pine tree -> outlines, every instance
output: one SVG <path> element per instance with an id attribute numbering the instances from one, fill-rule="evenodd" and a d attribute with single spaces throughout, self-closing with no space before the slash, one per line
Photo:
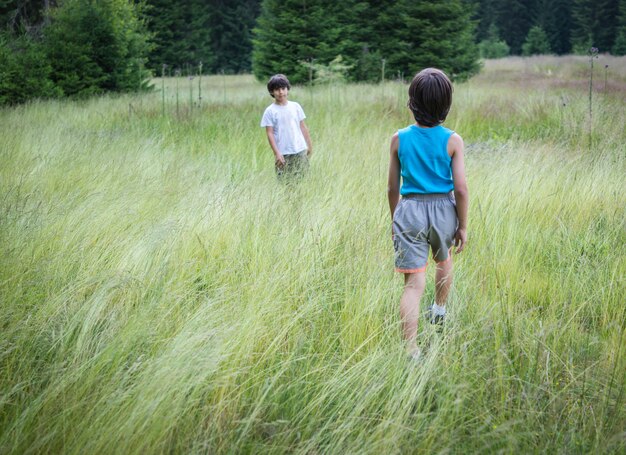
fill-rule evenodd
<path id="1" fill-rule="evenodd" d="M 573 27 L 572 30 L 572 44 L 576 53 L 586 53 L 591 46 L 597 47 L 601 52 L 605 52 L 611 49 L 615 40 L 615 35 L 617 22 L 618 4 L 618 0 L 574 0 L 572 8 Z"/>
<path id="2" fill-rule="evenodd" d="M 167 65 L 171 71 L 177 69 L 185 73 L 191 73 L 201 61 L 205 68 L 210 68 L 213 62 L 214 56 L 211 43 L 211 15 L 214 10 L 205 0 L 182 0 L 178 1 L 166 0 L 148 0 L 147 18 L 148 16 L 148 28 L 153 36 L 154 47 L 149 58 L 150 68 L 159 75 L 163 64 Z"/>
<path id="3" fill-rule="evenodd" d="M 260 10 L 260 0 L 211 0 L 212 11 L 210 22 L 211 46 L 215 59 L 211 68 L 216 72 L 223 71 L 227 73 L 238 73 L 251 70 L 252 37 L 252 30 Z"/>
<path id="4" fill-rule="evenodd" d="M 543 29 L 539 26 L 533 26 L 530 30 L 526 39 L 522 47 L 522 54 L 525 56 L 540 54 L 550 54 L 551 52 L 550 45 L 546 34 Z"/>
<path id="5" fill-rule="evenodd" d="M 477 42 L 493 39 L 490 33 L 491 26 L 496 25 L 498 19 L 497 15 L 498 7 L 497 7 L 499 0 L 476 0 L 472 19 L 476 22 L 476 36 Z"/>
<path id="6" fill-rule="evenodd" d="M 537 23 L 545 32 L 549 42 L 551 50 L 557 54 L 565 54 L 571 51 L 571 46 L 570 39 L 572 24 L 572 15 L 571 11 L 572 5 L 570 0 L 539 0 L 538 9 L 538 19 Z"/>
<path id="7" fill-rule="evenodd" d="M 136 5 L 127 0 L 65 0 L 62 6 L 52 11 L 52 23 L 45 31 L 44 35 L 48 60 L 52 67 L 51 78 L 65 95 L 78 96 L 86 96 L 107 91 L 128 91 L 144 88 L 148 74 L 144 69 L 145 57 L 148 51 L 147 38 L 138 14 Z"/>
<path id="8" fill-rule="evenodd" d="M 500 39 L 499 32 L 495 24 L 492 24 L 489 29 L 488 37 L 479 43 L 479 50 L 481 58 L 492 59 L 505 57 L 509 55 L 510 49 L 506 42 Z"/>
<path id="9" fill-rule="evenodd" d="M 349 34 L 349 28 L 345 27 L 346 15 L 350 15 L 352 4 L 348 1 L 341 3 L 330 0 L 264 0 L 254 33 L 252 63 L 253 72 L 258 79 L 265 80 L 273 74 L 285 73 L 293 83 L 304 83 L 310 79 L 308 64 L 314 63 L 327 65 L 339 55 L 353 59 L 357 44 Z"/>
<path id="10" fill-rule="evenodd" d="M 276 72 L 286 72 L 294 82 L 308 81 L 310 64 L 327 65 L 339 55 L 343 56 L 343 62 L 352 68 L 349 77 L 359 80 L 375 80 L 383 72 L 378 70 L 384 58 L 386 74 L 408 76 L 427 66 L 437 66 L 459 80 L 468 77 L 478 70 L 478 53 L 474 38 L 474 26 L 470 18 L 473 12 L 464 0 L 437 0 L 431 1 L 399 0 L 346 1 L 340 4 L 329 0 L 264 0 L 255 33 L 253 57 L 253 72 L 261 80 Z"/>
<path id="11" fill-rule="evenodd" d="M 512 54 L 520 54 L 522 50 L 522 46 L 531 27 L 535 23 L 534 16 L 536 9 L 535 0 L 529 0 L 525 1 L 519 0 L 500 0 L 496 8 L 497 21 L 496 24 L 501 33 L 502 37 L 510 47 Z"/>
<path id="12" fill-rule="evenodd" d="M 388 59 L 389 71 L 410 77 L 424 67 L 438 67 L 455 79 L 460 80 L 466 79 L 477 72 L 479 68 L 477 47 L 474 36 L 474 25 L 470 19 L 473 11 L 467 8 L 467 4 L 459 0 L 439 0 L 427 1 L 401 0 L 395 4 L 395 8 L 387 9 L 383 16 L 383 20 L 387 25 L 389 32 L 381 47 L 381 54 Z"/>
<path id="13" fill-rule="evenodd" d="M 626 0 L 619 0 L 619 14 L 616 29 L 616 38 L 611 52 L 615 55 L 626 55 Z"/>
<path id="14" fill-rule="evenodd" d="M 0 105 L 21 103 L 33 98 L 47 98 L 57 96 L 61 93 L 55 86 L 50 77 L 52 69 L 46 57 L 44 49 L 40 42 L 26 34 L 14 38 L 7 33 L 0 33 Z"/>

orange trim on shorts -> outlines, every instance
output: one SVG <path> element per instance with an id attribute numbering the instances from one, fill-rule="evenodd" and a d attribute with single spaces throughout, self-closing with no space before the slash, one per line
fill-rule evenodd
<path id="1" fill-rule="evenodd" d="M 395 268 L 396 272 L 403 273 L 416 273 L 425 272 L 427 267 L 428 266 L 423 266 L 425 267 L 414 269 L 403 269 Z"/>

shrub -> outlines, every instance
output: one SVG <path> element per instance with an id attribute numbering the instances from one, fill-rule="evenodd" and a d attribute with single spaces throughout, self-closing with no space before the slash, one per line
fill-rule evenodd
<path id="1" fill-rule="evenodd" d="M 45 98 L 57 96 L 60 92 L 54 85 L 50 77 L 51 69 L 41 44 L 26 34 L 16 38 L 6 34 L 0 34 L 0 105 L 20 103 L 32 98 Z"/>
<path id="2" fill-rule="evenodd" d="M 548 38 L 544 30 L 539 26 L 533 26 L 529 31 L 526 40 L 522 46 L 522 54 L 526 56 L 541 54 L 550 54 L 551 50 Z"/>
<path id="3" fill-rule="evenodd" d="M 127 0 L 67 0 L 51 14 L 52 23 L 45 32 L 48 57 L 52 67 L 52 78 L 64 94 L 72 96 L 85 96 L 106 91 L 128 91 L 146 88 L 146 80 L 149 75 L 144 66 L 149 48 L 148 35 L 138 17 L 137 5 Z"/>
<path id="4" fill-rule="evenodd" d="M 486 59 L 502 58 L 508 56 L 510 52 L 510 48 L 505 41 L 500 39 L 498 30 L 496 26 L 492 24 L 489 28 L 487 39 L 480 42 L 478 46 L 480 57 Z"/>
<path id="5" fill-rule="evenodd" d="M 620 31 L 616 38 L 615 42 L 612 49 L 612 54 L 614 55 L 621 56 L 626 55 L 626 29 Z"/>
<path id="6" fill-rule="evenodd" d="M 342 83 L 346 82 L 348 73 L 353 66 L 345 64 L 341 55 L 337 55 L 328 65 L 305 62 L 301 62 L 301 64 L 313 71 L 314 77 L 314 81 L 317 83 Z"/>

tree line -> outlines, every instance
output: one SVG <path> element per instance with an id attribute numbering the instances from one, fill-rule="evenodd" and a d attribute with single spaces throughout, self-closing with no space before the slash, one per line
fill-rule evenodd
<path id="1" fill-rule="evenodd" d="M 591 47 L 596 47 L 602 52 L 617 55 L 626 55 L 626 0 L 476 0 L 476 12 L 473 18 L 477 21 L 476 38 L 480 45 L 482 55 L 487 58 L 495 58 L 508 55 L 557 54 L 586 54 Z"/>
<path id="2" fill-rule="evenodd" d="M 277 72 L 284 72 L 296 83 L 342 80 L 357 81 L 377 81 L 390 78 L 406 78 L 423 66 L 439 66 L 460 81 L 479 71 L 479 57 L 492 58 L 513 55 L 584 53 L 592 46 L 619 55 L 626 55 L 626 0 L 342 0 L 117 0 L 0 0 L 0 105 L 21 102 L 34 97 L 85 96 L 107 92 L 121 92 L 147 89 L 150 76 L 205 73 L 254 73 L 260 81 Z"/>

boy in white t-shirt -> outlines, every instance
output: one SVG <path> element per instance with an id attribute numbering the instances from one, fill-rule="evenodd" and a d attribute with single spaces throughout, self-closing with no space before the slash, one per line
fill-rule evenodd
<path id="1" fill-rule="evenodd" d="M 270 146 L 275 156 L 275 165 L 278 178 L 288 175 L 302 175 L 308 168 L 308 161 L 312 153 L 312 145 L 308 129 L 304 121 L 306 117 L 300 104 L 287 99 L 291 87 L 288 78 L 280 73 L 271 77 L 267 85 L 268 91 L 275 101 L 265 109 L 261 122 L 261 127 L 265 127 Z"/>

